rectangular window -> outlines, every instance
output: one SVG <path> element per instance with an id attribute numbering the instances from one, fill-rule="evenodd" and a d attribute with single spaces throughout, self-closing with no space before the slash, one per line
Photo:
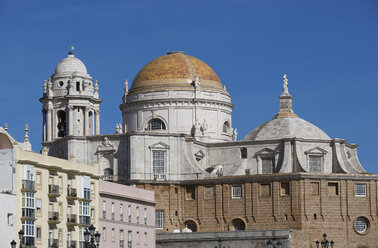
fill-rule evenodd
<path id="1" fill-rule="evenodd" d="M 156 210 L 155 221 L 155 225 L 156 229 L 163 229 L 163 211 L 161 210 Z"/>
<path id="2" fill-rule="evenodd" d="M 132 248 L 132 231 L 128 231 L 128 248 Z"/>
<path id="3" fill-rule="evenodd" d="M 90 190 L 91 184 L 91 180 L 90 182 L 91 178 L 88 176 L 84 176 L 82 177 L 83 179 L 83 184 L 82 188 L 83 192 L 81 193 L 83 193 L 82 198 L 86 199 L 90 199 L 90 194 L 91 188 Z"/>
<path id="4" fill-rule="evenodd" d="M 136 233 L 136 241 L 138 245 L 140 242 L 140 234 L 138 230 Z"/>
<path id="5" fill-rule="evenodd" d="M 131 222 L 131 205 L 129 205 L 128 208 L 128 222 Z"/>
<path id="6" fill-rule="evenodd" d="M 103 201 L 102 206 L 103 218 L 106 219 L 106 201 Z"/>
<path id="7" fill-rule="evenodd" d="M 267 197 L 271 196 L 271 185 L 269 184 L 260 184 L 260 196 L 263 197 Z"/>
<path id="8" fill-rule="evenodd" d="M 115 239 L 115 230 L 116 229 L 112 228 L 111 233 L 111 239 L 114 243 Z"/>
<path id="9" fill-rule="evenodd" d="M 120 204 L 120 221 L 123 221 L 123 204 Z"/>
<path id="10" fill-rule="evenodd" d="M 195 198 L 195 187 L 193 186 L 187 186 L 185 187 L 186 193 L 186 200 L 194 200 Z"/>
<path id="11" fill-rule="evenodd" d="M 319 195 L 320 190 L 319 189 L 319 182 L 311 182 L 311 187 L 312 195 L 315 196 Z"/>
<path id="12" fill-rule="evenodd" d="M 104 226 L 102 232 L 102 237 L 101 237 L 103 241 L 106 241 L 106 229 Z"/>
<path id="13" fill-rule="evenodd" d="M 41 173 L 39 172 L 37 172 L 36 177 L 36 181 L 37 185 L 40 185 L 41 183 Z"/>
<path id="14" fill-rule="evenodd" d="M 94 183 L 91 183 L 91 188 L 90 188 L 92 195 L 94 192 Z"/>
<path id="15" fill-rule="evenodd" d="M 27 217 L 34 218 L 35 216 L 35 208 L 34 193 L 31 193 L 27 192 L 22 194 L 22 217 Z"/>
<path id="16" fill-rule="evenodd" d="M 36 230 L 36 237 L 37 239 L 41 239 L 41 227 L 37 227 Z"/>
<path id="17" fill-rule="evenodd" d="M 136 207 L 136 221 L 139 225 L 139 207 Z"/>
<path id="18" fill-rule="evenodd" d="M 111 204 L 111 219 L 114 220 L 115 216 L 115 204 L 113 201 Z"/>
<path id="19" fill-rule="evenodd" d="M 286 196 L 290 195 L 290 185 L 287 181 L 287 183 L 281 183 L 281 196 Z"/>
<path id="20" fill-rule="evenodd" d="M 309 158 L 309 162 L 310 172 L 320 173 L 321 171 L 322 156 L 318 156 L 310 155 Z"/>
<path id="21" fill-rule="evenodd" d="M 7 216 L 7 222 L 8 226 L 13 226 L 13 214 L 12 213 L 8 213 Z"/>
<path id="22" fill-rule="evenodd" d="M 95 218 L 95 209 L 93 208 L 91 208 L 91 216 L 90 214 L 91 218 Z"/>
<path id="23" fill-rule="evenodd" d="M 147 208 L 144 208 L 144 224 L 147 225 Z"/>
<path id="24" fill-rule="evenodd" d="M 338 183 L 328 183 L 328 195 L 338 195 Z"/>
<path id="25" fill-rule="evenodd" d="M 242 186 L 240 185 L 236 185 L 238 186 L 232 186 L 232 197 L 233 199 L 242 198 Z"/>
<path id="26" fill-rule="evenodd" d="M 367 191 L 366 188 L 366 184 L 362 183 L 355 183 L 355 196 L 360 197 L 366 197 L 367 193 L 366 195 Z"/>
<path id="27" fill-rule="evenodd" d="M 165 173 L 165 151 L 152 151 L 153 159 L 153 174 L 156 175 L 164 175 Z"/>
<path id="28" fill-rule="evenodd" d="M 274 166 L 274 158 L 262 158 L 262 174 L 270 174 L 274 173 L 275 169 Z"/>
<path id="29" fill-rule="evenodd" d="M 144 242 L 146 246 L 148 243 L 148 236 L 146 231 L 144 234 Z"/>
<path id="30" fill-rule="evenodd" d="M 124 248 L 124 232 L 121 228 L 119 235 L 119 238 L 120 248 Z"/>
<path id="31" fill-rule="evenodd" d="M 214 199 L 215 197 L 215 187 L 213 186 L 205 186 L 204 189 L 204 199 Z"/>
<path id="32" fill-rule="evenodd" d="M 62 187 L 62 178 L 60 175 L 58 178 L 58 185 L 61 190 Z"/>
<path id="33" fill-rule="evenodd" d="M 242 159 L 246 159 L 247 157 L 247 148 L 240 148 L 241 153 L 241 157 Z"/>
<path id="34" fill-rule="evenodd" d="M 41 210 L 41 209 L 42 201 L 41 203 L 42 200 L 41 199 L 37 199 L 36 202 L 36 207 L 37 211 Z"/>

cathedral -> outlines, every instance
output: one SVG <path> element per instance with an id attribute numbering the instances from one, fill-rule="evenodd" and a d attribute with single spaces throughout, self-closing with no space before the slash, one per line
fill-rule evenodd
<path id="1" fill-rule="evenodd" d="M 43 146 L 51 156 L 75 160 L 80 163 L 98 165 L 99 173 L 103 179 L 154 191 L 156 203 L 156 232 L 161 235 L 188 230 L 192 232 L 218 232 L 252 230 L 270 230 L 291 229 L 290 247 L 316 247 L 316 242 L 325 232 L 334 240 L 338 247 L 377 247 L 378 239 L 378 176 L 365 171 L 358 160 L 356 144 L 351 144 L 343 139 L 331 138 L 319 128 L 296 115 L 293 109 L 293 99 L 289 92 L 288 79 L 285 73 L 282 82 L 282 93 L 277 101 L 278 111 L 272 114 L 272 119 L 255 128 L 242 139 L 237 139 L 237 131 L 232 126 L 232 114 L 233 106 L 230 95 L 212 68 L 204 62 L 183 52 L 170 52 L 146 64 L 135 77 L 131 86 L 125 80 L 123 95 L 119 94 L 122 124 L 117 124 L 116 133 L 103 135 L 100 131 L 100 107 L 101 101 L 98 82 L 90 76 L 85 65 L 70 51 L 67 57 L 59 62 L 53 74 L 43 85 L 42 107 L 43 121 Z"/>

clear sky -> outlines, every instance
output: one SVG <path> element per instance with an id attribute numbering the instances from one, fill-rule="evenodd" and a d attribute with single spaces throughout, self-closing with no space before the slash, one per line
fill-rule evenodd
<path id="1" fill-rule="evenodd" d="M 287 73 L 289 81 L 289 90 L 294 98 L 293 107 L 299 116 L 321 128 L 332 138 L 342 138 L 351 143 L 359 144 L 359 159 L 368 172 L 378 173 L 377 152 L 378 130 L 378 1 L 374 0 L 207 0 L 195 1 L 168 0 L 88 1 L 38 1 L 0 0 L 0 125 L 8 124 L 10 133 L 18 140 L 23 140 L 25 122 L 30 125 L 30 134 L 33 150 L 40 150 L 42 116 L 41 105 L 38 100 L 42 95 L 43 80 L 51 76 L 57 63 L 66 56 L 71 42 L 75 47 L 75 55 L 84 62 L 90 75 L 100 83 L 100 95 L 103 99 L 101 106 L 101 133 L 115 133 L 115 124 L 121 122 L 120 104 L 123 91 L 123 81 L 127 78 L 130 83 L 139 70 L 151 60 L 165 54 L 167 50 L 181 50 L 204 61 L 214 69 L 232 97 L 232 102 L 235 106 L 233 113 L 233 127 L 238 129 L 238 139 L 242 139 L 247 133 L 276 114 L 279 105 L 278 98 L 282 90 L 282 74 Z"/>

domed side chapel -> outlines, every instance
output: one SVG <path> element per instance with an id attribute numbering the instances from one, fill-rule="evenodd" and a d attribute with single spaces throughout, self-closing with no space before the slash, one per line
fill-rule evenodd
<path id="1" fill-rule="evenodd" d="M 100 109 L 99 84 L 89 75 L 83 62 L 76 58 L 71 50 L 66 58 L 59 62 L 54 73 L 43 85 L 42 109 L 43 117 L 43 146 L 47 147 L 49 155 L 69 159 L 75 158 L 78 162 L 91 164 L 98 163 L 103 180 L 111 180 L 155 191 L 158 223 L 157 233 L 170 233 L 189 229 L 196 232 L 275 229 L 291 229 L 293 245 L 305 244 L 314 245 L 314 241 L 325 232 L 344 247 L 356 247 L 360 245 L 375 245 L 378 241 L 377 219 L 378 215 L 378 177 L 365 171 L 358 160 L 356 144 L 351 144 L 343 139 L 333 139 L 316 126 L 302 119 L 294 113 L 292 99 L 288 87 L 288 77 L 284 74 L 282 84 L 283 90 L 279 98 L 279 110 L 273 118 L 257 127 L 241 140 L 237 140 L 237 132 L 232 125 L 232 109 L 231 97 L 212 68 L 202 61 L 183 52 L 170 52 L 146 64 L 138 73 L 130 87 L 126 79 L 120 106 L 123 123 L 116 125 L 115 134 L 100 134 Z M 366 227 L 363 231 L 355 226 L 360 224 Z"/>

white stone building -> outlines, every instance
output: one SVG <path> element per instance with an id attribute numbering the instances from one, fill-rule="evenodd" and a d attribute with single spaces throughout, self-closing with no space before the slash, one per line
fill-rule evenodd
<path id="1" fill-rule="evenodd" d="M 98 82 L 94 84 L 83 63 L 71 53 L 58 64 L 53 75 L 44 86 L 44 94 L 40 100 L 43 104 L 43 145 L 47 147 L 50 155 L 68 159 L 73 155 L 79 162 L 92 164 L 98 161 L 101 175 L 106 179 L 125 182 L 172 181 L 198 179 L 211 177 L 271 173 L 309 172 L 322 173 L 365 173 L 357 158 L 357 146 L 341 139 L 332 139 L 319 128 L 297 116 L 292 109 L 292 98 L 287 88 L 288 81 L 285 74 L 283 81 L 283 92 L 280 98 L 280 109 L 273 119 L 252 130 L 244 139 L 237 141 L 237 130 L 232 128 L 232 109 L 231 98 L 214 71 L 206 64 L 200 60 L 181 52 L 171 52 L 166 55 L 153 60 L 140 70 L 129 89 L 128 82 L 124 82 L 124 93 L 120 99 L 123 123 L 117 125 L 115 134 L 100 134 L 100 103 Z"/>

